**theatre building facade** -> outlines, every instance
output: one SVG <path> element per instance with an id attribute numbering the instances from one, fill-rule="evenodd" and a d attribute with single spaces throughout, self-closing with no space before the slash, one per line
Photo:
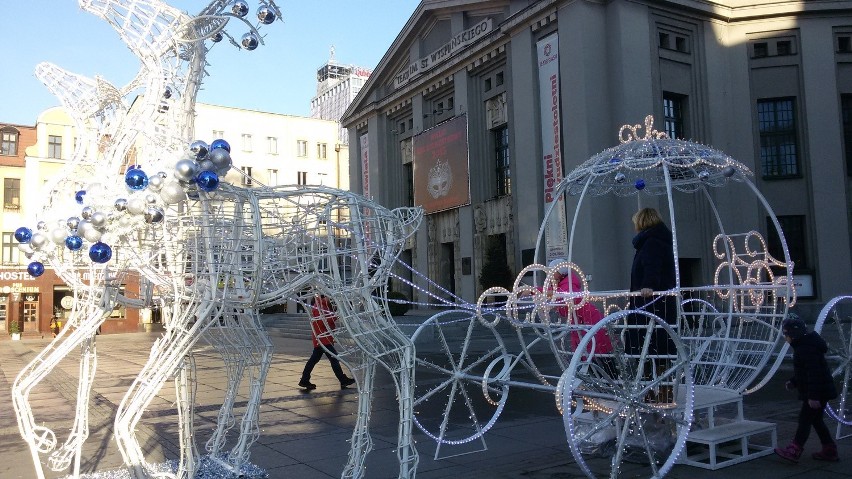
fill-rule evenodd
<path id="1" fill-rule="evenodd" d="M 424 223 L 401 257 L 424 276 L 400 270 L 392 286 L 422 301 L 429 299 L 420 289 L 458 301 L 473 302 L 486 287 L 500 265 L 516 275 L 526 264 L 547 262 L 547 254 L 534 255 L 551 186 L 591 156 L 618 143 L 622 124 L 641 124 L 647 115 L 654 115 L 654 129 L 719 149 L 754 171 L 753 181 L 777 214 L 793 261 L 801 310 L 808 313 L 832 297 L 852 291 L 852 207 L 852 2 L 687 1 L 423 0 L 412 15 L 341 120 L 349 130 L 351 188 L 389 207 L 419 205 L 426 211 Z M 630 201 L 599 197 L 576 217 L 573 258 L 590 278 L 593 291 L 627 289 L 633 253 L 631 216 L 638 207 L 657 207 L 669 221 L 666 198 L 640 193 Z M 686 203 L 676 208 L 682 286 L 712 284 L 715 264 L 712 260 L 713 212 Z M 711 192 L 720 214 L 742 231 L 757 230 L 773 244 L 771 222 L 755 197 L 720 190 Z M 574 212 L 573 198 L 567 198 L 566 211 Z"/>

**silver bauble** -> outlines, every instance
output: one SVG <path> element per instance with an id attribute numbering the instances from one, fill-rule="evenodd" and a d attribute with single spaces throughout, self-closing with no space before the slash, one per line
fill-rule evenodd
<path id="1" fill-rule="evenodd" d="M 127 206 L 127 210 L 132 214 L 136 215 L 145 213 L 147 206 L 143 198 L 137 196 L 129 200 Z"/>
<path id="2" fill-rule="evenodd" d="M 153 205 L 157 203 L 157 195 L 151 194 L 146 194 L 145 196 L 145 200 L 148 205 Z"/>
<path id="3" fill-rule="evenodd" d="M 244 17 L 248 14 L 249 10 L 248 4 L 243 0 L 237 0 L 232 6 L 232 13 L 239 17 Z"/>
<path id="4" fill-rule="evenodd" d="M 164 180 L 168 178 L 168 174 L 162 171 L 161 171 L 156 173 L 156 176 L 158 176 Z"/>
<path id="5" fill-rule="evenodd" d="M 152 191 L 157 192 L 161 189 L 164 183 L 163 178 L 157 175 L 149 177 L 148 189 Z"/>
<path id="6" fill-rule="evenodd" d="M 160 191 L 160 196 L 166 204 L 176 204 L 186 199 L 186 194 L 181 186 L 176 182 L 172 181 L 166 183 Z"/>
<path id="7" fill-rule="evenodd" d="M 66 226 L 70 229 L 68 230 L 74 231 L 76 230 L 80 221 L 81 220 L 77 217 L 69 217 L 66 221 Z"/>
<path id="8" fill-rule="evenodd" d="M 67 229 L 58 227 L 50 230 L 50 238 L 54 243 L 59 244 L 64 244 L 65 240 L 68 235 Z"/>
<path id="9" fill-rule="evenodd" d="M 243 35 L 241 39 L 241 44 L 243 48 L 250 51 L 255 50 L 259 45 L 259 40 L 257 35 L 252 32 L 250 32 Z"/>
<path id="10" fill-rule="evenodd" d="M 703 170 L 699 172 L 698 176 L 700 180 L 705 181 L 709 178 L 710 175 L 708 171 L 704 170 Z"/>
<path id="11" fill-rule="evenodd" d="M 191 181 L 195 178 L 199 171 L 197 162 L 187 159 L 182 159 L 176 163 L 174 175 L 178 180 L 185 181 Z"/>
<path id="12" fill-rule="evenodd" d="M 116 200 L 115 199 L 114 206 L 116 210 L 117 211 L 122 212 L 126 211 L 128 202 L 125 198 L 120 198 Z"/>
<path id="13" fill-rule="evenodd" d="M 90 219 L 93 214 L 95 213 L 95 209 L 89 206 L 87 206 L 82 209 L 81 213 L 81 217 L 84 219 Z"/>
<path id="14" fill-rule="evenodd" d="M 267 25 L 271 24 L 275 21 L 276 17 L 275 13 L 271 8 L 267 6 L 262 6 L 264 7 L 259 8 L 257 12 L 257 17 L 260 22 Z"/>
<path id="15" fill-rule="evenodd" d="M 626 179 L 626 176 L 623 174 L 625 173 L 618 172 L 615 177 L 615 181 L 618 183 L 624 183 Z"/>
<path id="16" fill-rule="evenodd" d="M 78 226 L 76 230 L 77 235 L 82 237 L 84 236 L 84 232 L 88 229 L 94 228 L 94 227 L 89 220 L 83 220 L 79 221 Z"/>
<path id="17" fill-rule="evenodd" d="M 29 243 L 19 243 L 18 245 L 18 249 L 25 254 L 32 254 L 34 251 L 32 247 L 31 247 Z"/>
<path id="18" fill-rule="evenodd" d="M 215 170 L 215 166 L 212 161 L 211 162 L 208 158 L 203 160 L 199 162 L 199 167 L 200 171 L 213 171 Z"/>
<path id="19" fill-rule="evenodd" d="M 732 166 L 726 166 L 723 170 L 723 174 L 724 176 L 729 178 L 733 176 L 734 175 L 736 171 L 734 167 Z"/>
<path id="20" fill-rule="evenodd" d="M 154 207 L 149 207 L 146 211 L 144 217 L 146 223 L 158 223 L 162 221 L 164 217 L 164 213 L 160 208 Z"/>
<path id="21" fill-rule="evenodd" d="M 39 221 L 37 224 L 37 230 L 42 231 L 47 231 L 48 227 L 46 222 L 44 221 Z"/>
<path id="22" fill-rule="evenodd" d="M 232 163 L 232 159 L 229 152 L 223 148 L 216 148 L 208 155 L 207 159 L 213 164 L 216 171 L 223 169 L 230 169 Z"/>
<path id="23" fill-rule="evenodd" d="M 91 215 L 90 220 L 94 227 L 101 229 L 105 228 L 107 225 L 107 217 L 103 212 L 97 211 Z"/>
<path id="24" fill-rule="evenodd" d="M 30 245 L 32 246 L 34 250 L 39 250 L 44 247 L 48 240 L 47 236 L 41 232 L 37 232 L 33 234 L 33 235 L 30 241 Z"/>
<path id="25" fill-rule="evenodd" d="M 209 149 L 209 145 L 205 142 L 201 140 L 197 140 L 192 142 L 190 146 L 190 151 L 192 152 L 196 159 L 201 159 L 205 157 L 208 153 Z"/>
<path id="26" fill-rule="evenodd" d="M 103 233 L 97 229 L 93 225 L 89 224 L 83 233 L 83 238 L 90 242 L 94 243 L 99 241 Z"/>

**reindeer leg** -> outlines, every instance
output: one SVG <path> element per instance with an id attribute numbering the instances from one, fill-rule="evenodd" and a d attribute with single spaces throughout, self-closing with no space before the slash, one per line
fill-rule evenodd
<path id="1" fill-rule="evenodd" d="M 145 410 L 167 379 L 175 374 L 182 365 L 197 341 L 198 332 L 194 327 L 187 329 L 174 327 L 154 344 L 148 361 L 139 374 L 119 406 L 115 421 L 115 438 L 125 464 L 132 479 L 146 479 L 150 477 L 144 455 L 135 433 L 135 428 Z"/>
<path id="2" fill-rule="evenodd" d="M 351 446 L 348 459 L 341 476 L 342 479 L 359 479 L 363 477 L 364 473 L 366 457 L 373 448 L 373 442 L 369 432 L 369 425 L 373 396 L 373 388 L 377 361 L 361 351 L 357 355 L 363 363 L 363 380 L 356 383 L 359 395 L 358 402 L 358 413 L 351 440 Z"/>
<path id="3" fill-rule="evenodd" d="M 256 442 L 260 435 L 259 420 L 260 406 L 264 384 L 272 358 L 272 345 L 266 333 L 261 324 L 259 316 L 256 310 L 251 310 L 239 317 L 240 324 L 243 328 L 246 347 L 242 350 L 249 354 L 247 361 L 249 367 L 250 393 L 247 406 L 241 422 L 239 440 L 229 455 L 229 461 L 238 469 L 248 461 L 250 453 L 249 449 Z"/>
<path id="4" fill-rule="evenodd" d="M 179 373 L 175 378 L 178 417 L 180 436 L 179 440 L 180 446 L 180 459 L 176 479 L 191 479 L 195 477 L 198 469 L 199 458 L 194 438 L 193 430 L 194 408 L 197 389 L 197 380 L 194 354 L 189 353 L 181 364 Z"/>

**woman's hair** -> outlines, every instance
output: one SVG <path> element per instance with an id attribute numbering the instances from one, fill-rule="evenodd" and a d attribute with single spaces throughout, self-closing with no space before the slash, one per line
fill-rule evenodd
<path id="1" fill-rule="evenodd" d="M 632 219 L 634 226 L 637 231 L 643 231 L 663 222 L 657 210 L 650 208 L 642 208 L 633 215 Z"/>

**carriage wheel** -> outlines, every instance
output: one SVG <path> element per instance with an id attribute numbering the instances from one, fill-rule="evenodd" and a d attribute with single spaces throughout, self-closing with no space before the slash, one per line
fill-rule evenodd
<path id="1" fill-rule="evenodd" d="M 448 311 L 434 316 L 418 327 L 412 337 L 417 352 L 415 378 L 414 420 L 419 429 L 439 444 L 458 445 L 478 439 L 493 426 L 503 409 L 508 395 L 511 359 L 499 334 L 492 328 L 486 327 L 473 315 L 460 316 L 459 312 Z"/>
<path id="2" fill-rule="evenodd" d="M 684 446 L 692 422 L 693 406 L 693 385 L 692 368 L 684 346 L 679 337 L 669 325 L 653 314 L 636 311 L 622 311 L 606 317 L 588 331 L 580 342 L 558 385 L 567 437 L 577 463 L 589 478 L 605 477 L 616 478 L 625 473 L 621 468 L 628 462 L 650 465 L 652 477 L 662 477 L 671 469 Z M 613 345 L 611 354 L 607 354 L 596 344 L 595 335 L 602 329 L 606 329 Z M 668 354 L 653 354 L 655 345 L 668 345 Z"/>
<path id="3" fill-rule="evenodd" d="M 838 398 L 830 402 L 826 410 L 838 423 L 836 434 L 837 439 L 852 435 L 852 389 L 852 296 L 840 296 L 829 301 L 820 313 L 814 329 L 819 332 L 828 344 L 829 350 L 826 356 L 834 378 L 839 380 Z"/>

